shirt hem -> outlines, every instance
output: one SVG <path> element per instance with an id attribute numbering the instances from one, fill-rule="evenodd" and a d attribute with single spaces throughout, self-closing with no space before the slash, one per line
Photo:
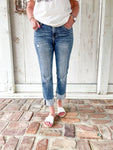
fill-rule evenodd
<path id="1" fill-rule="evenodd" d="M 40 19 L 42 18 L 37 18 L 34 16 L 36 20 L 46 25 L 54 27 L 58 27 L 64 25 L 68 20 L 70 16 L 70 15 L 67 17 L 66 18 L 63 22 L 55 24 L 50 23 L 46 22 L 45 21 L 45 20 Z"/>

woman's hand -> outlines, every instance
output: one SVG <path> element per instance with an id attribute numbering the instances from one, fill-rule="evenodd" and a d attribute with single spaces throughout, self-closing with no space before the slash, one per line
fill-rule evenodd
<path id="1" fill-rule="evenodd" d="M 68 20 L 69 21 L 65 23 L 64 26 L 69 29 L 73 26 L 74 22 L 73 17 L 71 15 Z"/>
<path id="2" fill-rule="evenodd" d="M 34 18 L 31 19 L 32 28 L 35 30 L 36 30 L 41 27 L 40 26 L 40 25 L 38 21 Z"/>
<path id="3" fill-rule="evenodd" d="M 70 0 L 71 8 L 72 10 L 72 14 L 76 17 L 78 16 L 79 8 L 79 4 L 78 0 Z M 74 20 L 72 16 L 70 16 L 68 22 L 65 24 L 64 24 L 66 28 L 70 29 L 74 23 Z"/>
<path id="4" fill-rule="evenodd" d="M 27 2 L 27 8 L 26 9 L 27 15 L 32 25 L 32 27 L 34 30 L 38 30 L 36 29 L 40 28 L 40 24 L 39 23 L 33 16 L 33 12 L 35 4 L 35 1 L 33 0 L 31 0 Z"/>

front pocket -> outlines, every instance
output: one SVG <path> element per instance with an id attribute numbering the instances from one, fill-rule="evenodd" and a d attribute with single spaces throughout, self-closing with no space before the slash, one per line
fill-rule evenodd
<path id="1" fill-rule="evenodd" d="M 67 28 L 64 24 L 63 27 L 68 30 L 71 30 L 72 28 L 73 27 L 69 28 Z"/>

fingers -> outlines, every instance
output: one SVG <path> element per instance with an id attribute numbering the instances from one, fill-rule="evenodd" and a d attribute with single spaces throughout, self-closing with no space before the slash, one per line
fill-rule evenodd
<path id="1" fill-rule="evenodd" d="M 34 30 L 38 30 L 36 29 L 40 28 L 40 26 L 39 22 L 35 20 L 36 21 L 33 21 L 32 25 Z"/>
<path id="2" fill-rule="evenodd" d="M 33 23 L 33 28 L 35 31 L 38 27 L 37 22 L 35 20 Z"/>
<path id="3" fill-rule="evenodd" d="M 33 26 L 33 29 L 36 30 L 38 29 L 38 26 Z"/>
<path id="4" fill-rule="evenodd" d="M 39 29 L 40 27 L 40 25 L 38 21 L 36 21 L 36 23 L 38 26 Z"/>

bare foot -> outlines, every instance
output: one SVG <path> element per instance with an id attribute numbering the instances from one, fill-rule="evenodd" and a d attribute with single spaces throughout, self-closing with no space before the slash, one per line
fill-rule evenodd
<path id="1" fill-rule="evenodd" d="M 57 100 L 57 107 L 62 107 L 62 100 Z"/>
<path id="2" fill-rule="evenodd" d="M 54 116 L 55 118 L 55 110 L 54 106 L 49 106 L 50 113 L 48 114 Z"/>

